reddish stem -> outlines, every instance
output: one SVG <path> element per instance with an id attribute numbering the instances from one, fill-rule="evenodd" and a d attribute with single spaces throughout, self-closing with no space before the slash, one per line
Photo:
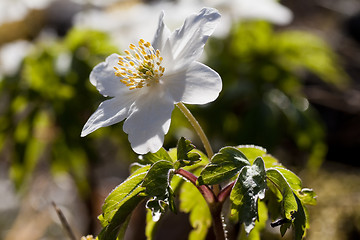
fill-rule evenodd
<path id="1" fill-rule="evenodd" d="M 197 185 L 197 177 L 193 174 L 192 173 L 180 168 L 181 169 L 176 170 L 176 172 L 175 173 L 180 175 L 192 183 L 200 192 L 203 196 L 207 203 L 210 204 L 218 201 L 212 190 L 206 185 Z"/>
<path id="2" fill-rule="evenodd" d="M 230 194 L 233 187 L 235 183 L 235 181 L 231 183 L 221 190 L 221 191 L 217 197 L 217 199 L 219 202 L 223 202 L 225 201 L 227 197 L 229 197 Z"/>
<path id="3" fill-rule="evenodd" d="M 179 169 L 174 172 L 180 175 L 193 184 L 201 193 L 208 204 L 211 213 L 213 224 L 213 228 L 216 240 L 225 240 L 226 238 L 221 212 L 223 202 L 230 193 L 232 187 L 227 187 L 221 191 L 218 198 L 214 193 L 207 185 L 197 185 L 197 177 L 193 174 L 183 169 Z M 219 201 L 220 198 L 223 201 Z"/>

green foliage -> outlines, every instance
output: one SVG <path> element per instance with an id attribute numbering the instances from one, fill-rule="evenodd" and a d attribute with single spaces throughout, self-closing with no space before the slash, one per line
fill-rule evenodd
<path id="1" fill-rule="evenodd" d="M 268 211 L 267 207 L 263 201 L 258 201 L 258 221 L 255 225 L 255 226 L 248 235 L 245 231 L 245 229 L 241 229 L 241 231 L 239 235 L 238 240 L 261 240 L 260 235 L 261 237 L 261 233 L 266 227 L 267 222 L 268 218 Z"/>
<path id="2" fill-rule="evenodd" d="M 150 168 L 150 166 L 146 166 L 136 171 L 127 179 L 121 184 L 113 190 L 105 200 L 102 209 L 103 213 L 99 217 L 103 228 L 101 232 L 98 236 L 100 240 L 105 240 L 116 239 L 120 230 L 121 225 L 124 223 L 129 215 L 139 202 L 145 198 L 145 195 L 139 195 L 145 191 L 145 187 L 141 186 L 142 183 Z"/>
<path id="3" fill-rule="evenodd" d="M 204 198 L 195 186 L 191 183 L 186 181 L 179 182 L 178 192 L 181 192 L 179 197 L 180 203 L 179 210 L 186 213 L 189 213 L 189 222 L 193 228 L 188 237 L 189 240 L 199 240 L 206 239 L 207 233 L 212 223 L 211 216 L 208 205 Z M 185 166 L 183 167 L 197 176 L 200 172 L 208 162 L 207 156 L 202 152 L 198 150 L 194 149 L 189 153 L 195 153 L 200 157 L 201 161 L 196 161 L 195 164 Z M 185 141 L 190 143 L 188 140 Z M 179 154 L 176 155 L 179 156 Z"/>
<path id="4" fill-rule="evenodd" d="M 201 161 L 200 156 L 200 154 L 195 152 L 191 152 L 195 147 L 196 146 L 192 145 L 190 141 L 185 139 L 184 137 L 181 137 L 179 141 L 178 140 L 177 151 L 177 160 L 175 164 L 175 169 L 179 169 L 180 167 L 189 166 L 190 166 L 197 163 L 197 162 Z"/>
<path id="5" fill-rule="evenodd" d="M 235 147 L 238 149 L 243 153 L 251 164 L 259 157 L 260 157 L 264 160 L 265 164 L 265 167 L 268 168 L 277 166 L 281 166 L 281 165 L 276 158 L 275 159 L 272 155 L 268 154 L 266 149 L 259 146 L 251 145 L 242 145 Z"/>
<path id="6" fill-rule="evenodd" d="M 233 188 L 230 195 L 230 199 L 232 203 L 232 213 L 233 215 L 237 214 L 240 222 L 243 222 L 245 225 L 245 229 L 246 233 L 250 233 L 250 231 L 255 227 L 255 222 L 258 218 L 258 200 L 265 198 L 266 183 L 266 179 L 265 168 L 264 163 L 261 156 L 254 161 L 253 165 L 243 167 L 241 170 Z"/>
<path id="7" fill-rule="evenodd" d="M 170 206 L 171 210 L 175 212 L 175 206 L 173 202 L 172 193 L 170 186 L 170 182 L 172 175 L 173 164 L 167 161 L 161 160 L 152 165 L 149 171 L 143 180 L 142 186 L 146 188 L 145 191 L 146 194 L 153 197 L 147 201 L 146 206 L 147 208 L 151 209 L 153 216 L 154 222 L 160 219 L 161 214 L 165 212 L 167 206 Z"/>
<path id="8" fill-rule="evenodd" d="M 264 215 L 268 212 L 275 219 L 279 217 L 284 218 L 273 226 L 281 225 L 280 230 L 283 236 L 289 227 L 293 226 L 295 230 L 295 239 L 301 239 L 305 234 L 306 228 L 308 227 L 305 204 L 316 204 L 315 193 L 310 189 L 303 189 L 301 181 L 299 177 L 289 170 L 285 168 L 273 157 L 267 153 L 266 149 L 252 145 L 242 145 L 237 147 L 224 147 L 211 159 L 210 163 L 203 168 L 198 179 L 199 184 L 218 184 L 231 179 L 236 175 L 236 181 L 232 183 L 233 185 L 230 195 L 230 200 L 232 204 L 232 208 L 231 213 L 233 221 L 244 223 L 244 230 L 248 235 L 255 228 L 257 232 L 261 228 L 256 221 L 259 217 L 258 205 L 260 200 L 265 201 L 267 210 L 261 209 Z M 242 233 L 241 238 L 246 238 Z M 255 232 L 252 236 L 258 236 Z"/>
<path id="9" fill-rule="evenodd" d="M 315 193 L 310 189 L 302 189 L 301 181 L 295 174 L 288 170 L 283 168 L 271 168 L 266 171 L 268 182 L 269 189 L 273 192 L 281 206 L 280 215 L 284 221 L 280 229 L 282 235 L 284 235 L 287 229 L 292 224 L 295 230 L 295 239 L 298 240 L 302 239 L 305 234 L 306 230 L 308 226 L 308 218 L 306 212 L 305 204 L 316 204 Z M 279 214 L 277 210 L 275 210 L 275 216 Z"/>
<path id="10" fill-rule="evenodd" d="M 164 148 L 161 148 L 158 152 L 154 153 L 150 153 L 143 155 L 142 154 L 139 158 L 139 162 L 142 164 L 153 164 L 160 160 L 165 160 L 171 162 L 172 162 L 172 160 L 170 156 Z"/>
<path id="11" fill-rule="evenodd" d="M 146 205 L 148 209 L 146 232 L 147 239 L 153 239 L 156 234 L 158 223 L 164 213 L 169 209 L 176 213 L 175 200 L 175 194 L 179 192 L 179 211 L 189 213 L 189 221 L 193 229 L 189 235 L 189 239 L 205 239 L 213 217 L 212 211 L 217 211 L 219 204 L 221 207 L 226 198 L 220 196 L 226 194 L 230 199 L 232 221 L 244 224 L 243 232 L 239 232 L 239 239 L 260 239 L 260 232 L 265 226 L 268 213 L 274 219 L 279 219 L 272 223 L 273 227 L 280 225 L 280 231 L 283 236 L 289 227 L 293 227 L 296 240 L 302 239 L 308 227 L 308 219 L 305 204 L 316 204 L 314 192 L 310 189 L 303 188 L 300 178 L 290 171 L 279 164 L 278 160 L 267 153 L 266 149 L 252 145 L 243 145 L 236 147 L 225 147 L 215 154 L 209 162 L 203 153 L 195 149 L 191 142 L 181 137 L 176 148 L 168 151 L 161 149 L 155 153 L 150 153 L 139 157 L 140 163 L 135 166 L 132 175 L 116 188 L 107 198 L 103 206 L 103 214 L 99 217 L 104 228 L 99 236 L 99 240 L 115 240 L 121 229 L 125 227 L 131 212 L 141 200 L 148 199 Z M 222 183 L 230 181 L 231 189 L 227 187 L 209 202 L 205 192 L 204 186 Z M 191 182 L 184 181 L 174 174 L 179 174 Z M 181 160 L 194 159 L 184 164 Z M 197 179 L 196 175 L 200 175 Z"/>
<path id="12" fill-rule="evenodd" d="M 298 208 L 294 193 L 293 192 L 289 184 L 283 176 L 278 170 L 274 169 L 268 169 L 266 172 L 267 179 L 269 180 L 269 184 L 273 184 L 279 192 L 274 193 L 281 199 L 282 207 L 284 213 L 284 217 L 289 220 L 291 220 L 293 216 L 293 215 L 297 210 Z"/>
<path id="13" fill-rule="evenodd" d="M 211 216 L 208 206 L 205 200 L 198 190 L 189 182 L 184 182 L 181 188 L 180 195 L 180 210 L 186 213 L 190 213 L 189 218 L 190 223 L 193 228 L 189 235 L 188 240 L 200 240 L 205 239 L 207 234 L 208 230 L 212 223 Z"/>
<path id="14" fill-rule="evenodd" d="M 198 181 L 200 185 L 208 184 L 212 185 L 213 184 L 218 184 L 227 180 L 231 178 L 239 172 L 244 166 L 249 165 L 249 163 L 247 159 L 243 153 L 237 149 L 233 147 L 225 147 L 220 150 L 219 153 L 215 154 L 211 161 L 203 170 L 200 174 Z"/>
<path id="15" fill-rule="evenodd" d="M 90 191 L 88 176 L 90 176 L 88 166 L 98 162 L 100 155 L 98 151 L 94 151 L 94 143 L 91 139 L 100 139 L 99 135 L 94 134 L 89 140 L 81 140 L 79 136 L 83 125 L 100 100 L 98 92 L 88 81 L 89 74 L 94 65 L 111 53 L 116 52 L 116 48 L 110 43 L 109 38 L 106 34 L 96 31 L 73 29 L 62 39 L 35 42 L 33 50 L 24 60 L 18 72 L 13 76 L 4 76 L 0 85 L 0 94 L 2 102 L 0 120 L 1 124 L 0 139 L 8 139 L 0 142 L 0 148 L 10 159 L 10 176 L 15 183 L 17 188 L 26 187 L 25 183 L 32 175 L 40 161 L 48 161 L 45 165 L 50 166 L 52 173 L 69 173 L 73 176 L 81 194 L 84 198 Z M 115 130 L 108 135 L 119 134 L 120 130 Z"/>
<path id="16" fill-rule="evenodd" d="M 103 214 L 99 216 L 103 229 L 99 236 L 99 240 L 115 240 L 120 232 L 120 229 L 124 229 L 124 226 L 132 211 L 141 200 L 148 199 L 146 205 L 148 212 L 146 233 L 147 239 L 152 239 L 155 233 L 156 226 L 162 215 L 168 208 L 175 213 L 177 212 L 175 205 L 173 188 L 181 192 L 181 196 L 185 195 L 187 200 L 187 194 L 191 194 L 190 202 L 186 202 L 185 197 L 180 197 L 181 201 L 180 210 L 186 212 L 190 213 L 190 220 L 195 230 L 193 232 L 194 240 L 198 237 L 204 238 L 211 223 L 211 218 L 207 207 L 204 199 L 194 186 L 185 184 L 178 178 L 174 178 L 174 182 L 172 182 L 175 170 L 174 165 L 196 170 L 200 162 L 200 157 L 203 156 L 205 160 L 204 166 L 207 163 L 206 158 L 200 151 L 195 150 L 191 142 L 181 137 L 178 144 L 177 149 L 173 149 L 168 152 L 163 148 L 155 153 L 149 153 L 139 157 L 139 163 L 132 166 L 132 174 L 121 184 L 113 190 L 111 194 L 107 197 L 102 208 Z M 197 203 L 203 204 L 203 207 L 198 207 Z M 190 186 L 193 188 L 189 191 Z"/>

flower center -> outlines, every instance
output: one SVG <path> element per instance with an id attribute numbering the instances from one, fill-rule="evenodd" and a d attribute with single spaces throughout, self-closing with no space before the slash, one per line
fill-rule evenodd
<path id="1" fill-rule="evenodd" d="M 138 47 L 131 43 L 129 47 L 130 51 L 125 49 L 126 56 L 120 56 L 118 63 L 119 67 L 114 67 L 115 71 L 115 75 L 121 78 L 120 81 L 127 86 L 131 90 L 144 87 L 145 86 L 150 86 L 159 82 L 160 79 L 163 75 L 165 68 L 160 65 L 163 59 L 160 55 L 160 51 L 158 50 L 155 51 L 149 42 L 145 42 L 142 38 L 138 43 Z"/>

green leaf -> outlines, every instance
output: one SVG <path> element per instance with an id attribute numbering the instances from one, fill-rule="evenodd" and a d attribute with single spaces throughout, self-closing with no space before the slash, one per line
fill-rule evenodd
<path id="1" fill-rule="evenodd" d="M 147 201 L 146 206 L 146 208 L 151 210 L 152 214 L 152 218 L 154 222 L 158 222 L 163 213 L 166 211 L 168 204 L 169 206 L 168 198 L 165 196 L 160 197 L 156 196 Z"/>
<path id="2" fill-rule="evenodd" d="M 145 233 L 147 240 L 153 240 L 154 238 L 156 229 L 159 222 L 160 221 L 153 221 L 152 212 L 150 209 L 147 209 L 146 218 L 146 224 Z"/>
<path id="3" fill-rule="evenodd" d="M 198 181 L 200 185 L 208 184 L 209 185 L 218 184 L 235 176 L 244 166 L 248 166 L 249 162 L 244 154 L 235 147 L 225 147 L 220 149 L 219 153 L 215 154 L 212 159 L 210 163 L 203 169 L 199 176 Z"/>
<path id="4" fill-rule="evenodd" d="M 188 240 L 200 240 L 205 239 L 209 228 L 212 222 L 210 212 L 207 204 L 203 197 L 194 185 L 188 182 L 184 182 L 181 188 L 180 195 L 180 210 L 186 213 L 190 213 L 189 218 L 190 223 L 193 228 L 189 235 Z"/>
<path id="5" fill-rule="evenodd" d="M 295 230 L 295 240 L 301 240 L 305 234 L 307 226 L 307 218 L 304 205 L 303 206 L 304 202 L 308 202 L 313 203 L 315 200 L 315 195 L 313 191 L 309 189 L 301 189 L 301 181 L 295 174 L 290 171 L 286 169 L 279 168 L 273 169 L 268 169 L 266 173 L 269 180 L 268 184 L 273 184 L 281 193 L 283 198 L 282 201 L 282 205 L 285 217 L 289 221 L 285 221 L 280 228 L 281 234 L 284 235 L 287 229 L 292 225 Z M 303 203 L 299 195 L 304 199 Z"/>
<path id="6" fill-rule="evenodd" d="M 287 169 L 277 167 L 276 169 L 280 172 L 281 172 L 284 177 L 289 184 L 294 193 L 298 196 L 303 205 L 304 204 L 316 205 L 316 195 L 312 189 L 302 188 L 302 183 L 300 178 L 294 173 Z"/>
<path id="7" fill-rule="evenodd" d="M 142 186 L 145 187 L 145 194 L 153 197 L 147 201 L 146 206 L 147 208 L 152 210 L 153 218 L 154 221 L 159 221 L 161 214 L 165 212 L 167 206 L 170 206 L 171 210 L 175 211 L 175 206 L 173 202 L 174 201 L 172 196 L 173 194 L 170 187 L 170 182 L 172 175 L 173 164 L 165 160 L 161 160 L 153 164 L 153 165 L 148 172 L 143 181 Z"/>
<path id="8" fill-rule="evenodd" d="M 183 137 L 181 137 L 178 142 L 177 147 L 177 159 L 179 160 L 183 159 L 187 159 L 187 155 L 191 150 L 195 149 L 195 147 L 191 142 L 191 141 L 186 139 Z"/>
<path id="9" fill-rule="evenodd" d="M 185 166 L 190 166 L 197 163 L 197 162 L 201 161 L 200 156 L 199 154 L 195 152 L 190 152 L 196 147 L 188 140 L 187 140 L 183 137 L 181 137 L 178 142 L 177 149 L 177 160 L 175 164 L 175 169 L 178 169 Z"/>
<path id="10" fill-rule="evenodd" d="M 147 165 L 143 165 L 137 162 L 133 162 L 135 163 L 130 164 L 129 169 L 131 174 L 135 172 L 137 170 Z"/>
<path id="11" fill-rule="evenodd" d="M 296 203 L 297 201 L 298 208 L 296 212 L 293 216 L 294 218 L 293 225 L 295 229 L 295 240 L 300 240 L 305 236 L 307 218 L 306 217 L 305 210 L 299 198 L 295 195 Z"/>
<path id="12" fill-rule="evenodd" d="M 230 195 L 230 199 L 232 203 L 232 214 L 238 214 L 239 220 L 244 223 L 246 233 L 248 233 L 255 227 L 255 222 L 258 218 L 258 199 L 262 199 L 265 197 L 266 183 L 266 175 L 264 163 L 262 158 L 257 158 L 252 166 L 246 166 L 242 168 Z"/>
<path id="13" fill-rule="evenodd" d="M 292 215 L 296 212 L 298 208 L 294 193 L 293 192 L 289 184 L 284 177 L 281 172 L 277 169 L 269 169 L 266 171 L 266 175 L 268 179 L 268 184 L 271 184 L 275 186 L 277 190 L 281 193 L 282 197 L 282 206 L 284 213 L 285 218 L 289 220 L 292 220 Z M 272 190 L 274 188 L 268 187 Z"/>
<path id="14" fill-rule="evenodd" d="M 280 232 L 282 237 L 284 236 L 287 230 L 291 227 L 292 223 L 289 219 L 288 221 L 287 221 L 280 226 Z"/>
<path id="15" fill-rule="evenodd" d="M 117 238 L 117 240 L 121 240 L 125 238 L 126 231 L 128 227 L 131 217 L 131 215 L 129 214 L 124 222 L 121 226 L 119 231 L 118 232 L 116 240 Z"/>
<path id="16" fill-rule="evenodd" d="M 167 193 L 167 189 L 170 184 L 170 179 L 169 178 L 170 170 L 174 168 L 173 167 L 172 163 L 169 162 L 164 160 L 160 160 L 152 165 L 145 177 L 142 186 L 146 188 L 145 192 L 150 196 L 162 196 L 166 194 Z"/>
<path id="17" fill-rule="evenodd" d="M 122 224 L 125 222 L 128 216 L 141 200 L 145 199 L 145 195 L 138 195 L 143 192 L 144 192 L 145 188 L 141 186 L 141 184 L 150 166 L 146 166 L 137 170 L 122 183 L 113 190 L 105 200 L 104 204 L 102 207 L 103 213 L 98 217 L 102 224 L 103 229 L 99 235 L 99 240 L 115 240 L 118 234 Z"/>
<path id="18" fill-rule="evenodd" d="M 268 154 L 266 149 L 259 146 L 253 145 L 241 145 L 236 147 L 244 154 L 251 164 L 252 164 L 257 157 L 262 157 L 263 160 L 265 164 L 265 167 L 268 168 L 277 166 L 281 165 L 276 158 L 275 159 L 272 155 Z"/>
<path id="19" fill-rule="evenodd" d="M 315 193 L 312 189 L 304 188 L 298 193 L 300 194 L 296 195 L 299 197 L 303 205 L 307 204 L 312 205 L 316 205 L 317 203 L 316 197 L 317 197 Z"/>
<path id="20" fill-rule="evenodd" d="M 141 164 L 152 164 L 156 163 L 156 162 L 161 160 L 165 160 L 169 162 L 172 162 L 172 160 L 170 156 L 167 151 L 163 148 L 160 149 L 160 150 L 155 153 L 152 153 L 150 152 L 144 155 L 140 155 L 139 158 L 140 165 Z"/>
<path id="21" fill-rule="evenodd" d="M 264 202 L 263 201 L 259 201 L 258 204 L 259 222 L 255 224 L 255 226 L 250 233 L 251 234 L 246 234 L 245 231 L 240 231 L 240 235 L 238 238 L 238 240 L 261 240 L 260 235 L 261 237 L 261 232 L 265 229 L 267 220 L 268 220 L 268 211 Z"/>
<path id="22" fill-rule="evenodd" d="M 137 195 L 130 198 L 128 199 L 123 203 L 118 208 L 116 212 L 113 216 L 110 222 L 107 223 L 107 224 L 102 230 L 98 236 L 99 240 L 116 240 L 119 233 L 122 228 L 122 224 L 126 223 L 127 218 L 129 215 L 133 210 L 145 197 L 146 196 L 141 196 Z M 102 217 L 99 217 L 100 221 L 104 221 Z"/>

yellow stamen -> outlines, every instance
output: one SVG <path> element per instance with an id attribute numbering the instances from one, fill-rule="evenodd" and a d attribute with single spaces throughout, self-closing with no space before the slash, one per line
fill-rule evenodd
<path id="1" fill-rule="evenodd" d="M 149 42 L 146 42 L 142 39 L 140 39 L 137 46 L 133 44 L 128 45 L 131 52 L 128 50 L 124 51 L 126 55 L 125 57 L 119 56 L 118 59 L 119 59 L 118 64 L 120 68 L 116 66 L 114 68 L 115 72 L 115 76 L 120 77 L 120 82 L 126 85 L 130 89 L 128 90 L 140 89 L 146 86 L 149 87 L 155 84 L 160 82 L 160 78 L 164 75 L 165 68 L 160 65 L 163 59 L 160 55 L 160 51 L 153 48 Z"/>

